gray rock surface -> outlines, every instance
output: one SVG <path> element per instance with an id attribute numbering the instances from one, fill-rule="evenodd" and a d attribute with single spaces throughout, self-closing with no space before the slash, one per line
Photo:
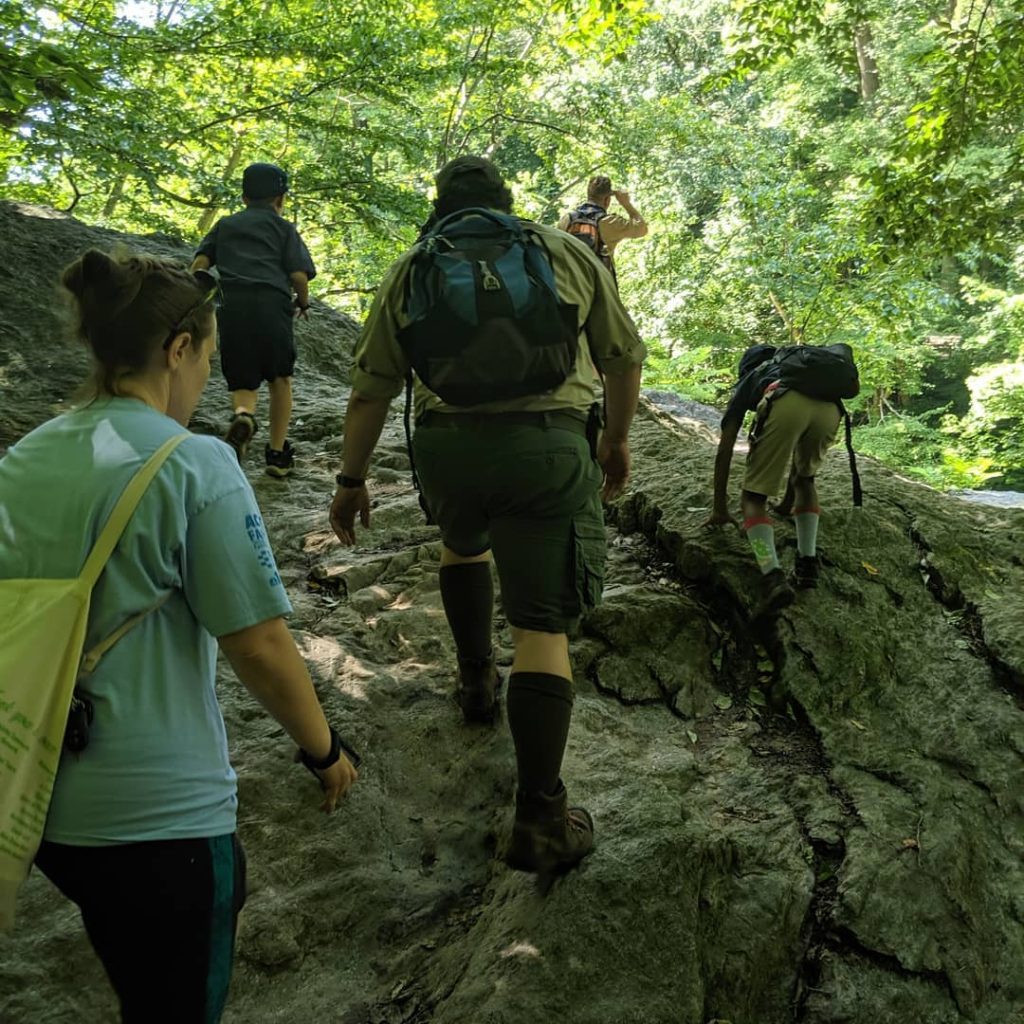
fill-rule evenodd
<path id="1" fill-rule="evenodd" d="M 822 472 L 824 579 L 769 629 L 756 631 L 749 620 L 759 578 L 736 531 L 706 531 L 713 437 L 645 405 L 635 429 L 633 489 L 609 514 L 610 557 L 605 604 L 586 620 L 572 648 L 578 693 L 565 771 L 572 795 L 595 813 L 599 847 L 581 868 L 545 889 L 495 858 L 508 828 L 515 767 L 507 729 L 465 728 L 451 698 L 453 653 L 437 588 L 438 537 L 420 518 L 408 478 L 398 409 L 387 425 L 373 475 L 374 520 L 353 551 L 340 548 L 326 524 L 354 325 L 321 306 L 299 331 L 296 428 L 301 470 L 286 483 L 265 477 L 256 459 L 248 466 L 295 609 L 292 624 L 330 717 L 366 758 L 362 777 L 338 815 L 318 815 L 312 779 L 292 762 L 289 741 L 222 666 L 220 691 L 240 783 L 240 833 L 249 855 L 251 892 L 241 923 L 228 1024 L 323 1020 L 347 1024 L 549 1024 L 790 1024 L 1022 1024 L 1024 1017 L 1024 617 L 1024 513 L 965 505 L 903 481 L 864 459 L 866 507 L 851 510 L 845 464 L 838 452 Z M 47 416 L 80 375 L 83 359 L 58 341 L 56 313 L 7 269 L 31 266 L 42 280 L 89 244 L 112 236 L 69 220 L 40 220 L 0 203 L 0 384 L 0 446 Z M 17 932 L 0 940 L 0 1021 L 89 1024 L 115 1020 L 114 1003 L 74 911 L 42 878 L 30 879 Z M 196 417 L 199 429 L 217 429 L 227 398 L 216 375 Z M 498 617 L 500 660 L 510 660 L 509 631 Z M 793 558 L 792 528 L 779 530 L 784 560 Z M 180 253 L 163 240 L 139 243 Z"/>

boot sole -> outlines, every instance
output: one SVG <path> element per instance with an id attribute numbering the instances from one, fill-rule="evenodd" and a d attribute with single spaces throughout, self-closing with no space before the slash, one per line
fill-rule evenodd
<path id="1" fill-rule="evenodd" d="M 265 466 L 265 472 L 274 478 L 281 479 L 285 478 L 291 475 L 293 471 L 293 467 L 280 467 L 269 465 Z"/>

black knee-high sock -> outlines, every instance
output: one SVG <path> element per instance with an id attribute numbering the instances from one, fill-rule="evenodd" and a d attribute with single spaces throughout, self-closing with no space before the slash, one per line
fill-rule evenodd
<path id="1" fill-rule="evenodd" d="M 442 566 L 439 573 L 440 589 L 446 617 L 460 657 L 469 660 L 487 659 L 492 649 L 491 638 L 494 596 L 490 562 L 474 562 Z"/>
<path id="2" fill-rule="evenodd" d="M 573 690 L 571 681 L 560 676 L 543 673 L 516 672 L 511 675 L 507 700 L 507 716 L 516 751 L 520 791 L 528 793 L 553 793 L 557 786 L 572 712 Z"/>

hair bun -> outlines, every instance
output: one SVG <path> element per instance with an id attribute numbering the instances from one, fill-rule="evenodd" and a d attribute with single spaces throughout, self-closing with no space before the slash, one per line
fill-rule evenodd
<path id="1" fill-rule="evenodd" d="M 140 260 L 119 261 L 100 251 L 91 249 L 67 268 L 62 278 L 62 283 L 77 299 L 83 311 L 89 311 L 93 315 L 99 314 L 106 320 L 111 319 L 130 305 L 138 295 L 146 277 L 146 268 Z"/>

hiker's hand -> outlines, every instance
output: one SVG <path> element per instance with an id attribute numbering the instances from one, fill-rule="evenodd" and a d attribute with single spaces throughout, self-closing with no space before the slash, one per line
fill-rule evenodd
<path id="1" fill-rule="evenodd" d="M 338 761 L 329 768 L 315 773 L 319 779 L 324 793 L 324 800 L 320 808 L 326 813 L 330 813 L 334 811 L 340 799 L 346 796 L 350 788 L 358 778 L 358 772 L 343 752 Z"/>
<path id="2" fill-rule="evenodd" d="M 363 528 L 370 527 L 370 501 L 367 487 L 363 486 L 356 488 L 339 487 L 334 496 L 330 511 L 331 526 L 343 545 L 350 546 L 355 545 L 355 520 L 357 513 Z"/>
<path id="3" fill-rule="evenodd" d="M 629 192 L 624 190 L 615 190 L 612 194 L 623 208 L 627 206 L 631 203 L 631 197 Z"/>
<path id="4" fill-rule="evenodd" d="M 629 477 L 631 463 L 628 442 L 624 441 L 616 442 L 610 441 L 603 434 L 598 445 L 597 460 L 604 474 L 602 493 L 602 500 L 606 502 L 613 500 L 622 494 Z"/>
<path id="5" fill-rule="evenodd" d="M 309 308 L 306 307 L 294 306 L 294 317 L 308 321 L 309 317 Z"/>
<path id="6" fill-rule="evenodd" d="M 714 527 L 719 526 L 732 525 L 739 529 L 739 522 L 724 508 L 716 508 L 712 512 L 711 516 L 703 523 L 703 527 Z"/>

